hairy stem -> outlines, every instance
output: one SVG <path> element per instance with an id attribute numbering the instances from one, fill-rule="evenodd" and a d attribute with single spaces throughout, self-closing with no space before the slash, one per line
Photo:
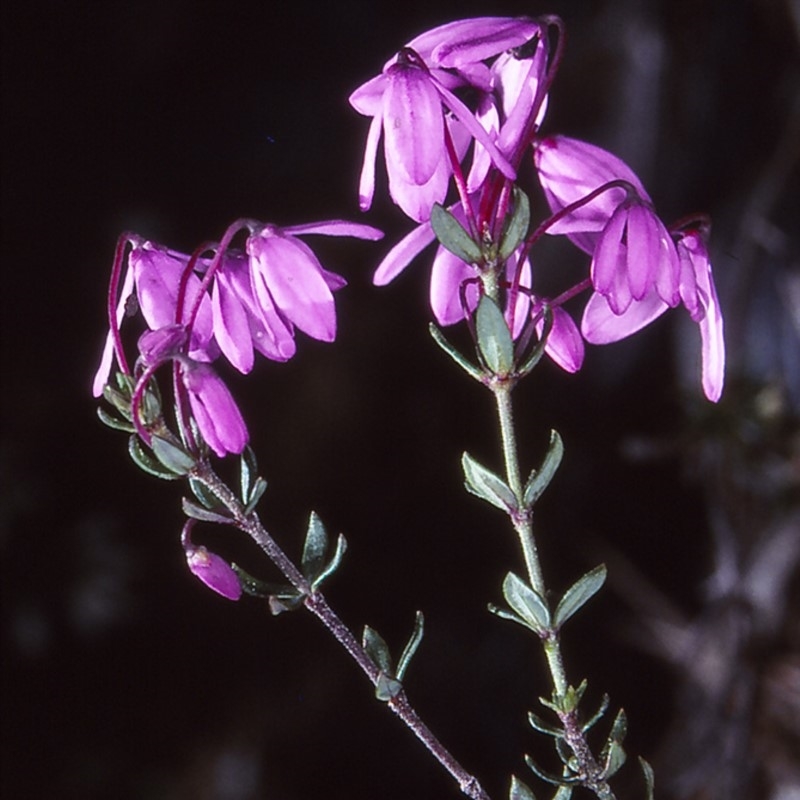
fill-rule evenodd
<path id="1" fill-rule="evenodd" d="M 333 610 L 321 592 L 313 591 L 308 581 L 263 526 L 255 512 L 246 515 L 244 507 L 237 497 L 206 463 L 201 462 L 191 476 L 205 485 L 223 504 L 234 517 L 236 527 L 248 534 L 267 555 L 291 584 L 305 596 L 304 606 L 324 624 L 375 686 L 378 682 L 380 671 L 352 632 Z M 442 744 L 426 725 L 401 690 L 397 696 L 388 701 L 388 705 L 437 760 L 456 780 L 462 793 L 473 800 L 491 800 L 476 778 L 467 771 Z"/>
<path id="2" fill-rule="evenodd" d="M 520 543 L 531 585 L 545 601 L 547 596 L 541 565 L 533 532 L 530 509 L 525 509 L 522 478 L 519 466 L 511 396 L 514 383 L 508 380 L 491 383 L 490 388 L 495 396 L 501 436 L 507 483 L 516 497 L 519 512 L 511 515 L 511 521 Z M 603 775 L 603 768 L 593 756 L 580 723 L 577 709 L 558 713 L 564 730 L 564 739 L 572 750 L 577 759 L 584 786 L 593 791 L 600 800 L 614 800 L 614 795 Z M 541 639 L 554 690 L 554 699 L 558 702 L 566 697 L 569 685 L 563 661 L 558 629 L 553 628 Z"/>

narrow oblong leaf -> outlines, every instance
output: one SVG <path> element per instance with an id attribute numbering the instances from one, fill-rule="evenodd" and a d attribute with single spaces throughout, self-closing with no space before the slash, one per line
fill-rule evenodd
<path id="1" fill-rule="evenodd" d="M 616 774 L 624 764 L 627 757 L 625 752 L 621 745 L 614 741 L 609 748 L 608 752 L 604 761 L 603 778 L 609 778 Z"/>
<path id="2" fill-rule="evenodd" d="M 245 515 L 250 515 L 260 500 L 267 488 L 267 482 L 260 476 L 256 478 L 256 479 L 251 491 L 250 496 L 245 507 Z"/>
<path id="3" fill-rule="evenodd" d="M 555 737 L 563 737 L 564 731 L 546 722 L 532 712 L 528 712 L 528 720 L 530 725 L 536 730 L 547 735 Z"/>
<path id="4" fill-rule="evenodd" d="M 182 500 L 182 508 L 185 515 L 201 521 L 219 524 L 232 524 L 233 520 L 228 516 L 212 511 L 207 508 L 197 504 L 184 497 Z"/>
<path id="5" fill-rule="evenodd" d="M 365 625 L 362 638 L 362 645 L 370 658 L 376 665 L 381 672 L 391 675 L 393 671 L 392 666 L 392 659 L 387 645 L 383 638 L 374 629 Z"/>
<path id="6" fill-rule="evenodd" d="M 604 715 L 609 705 L 610 699 L 608 694 L 604 694 L 599 707 L 597 711 L 583 724 L 582 729 L 585 732 L 594 726 Z"/>
<path id="7" fill-rule="evenodd" d="M 544 355 L 547 340 L 552 329 L 553 321 L 553 316 L 552 309 L 547 304 L 542 311 L 544 323 L 542 332 L 538 342 L 533 346 L 527 359 L 518 370 L 519 376 L 524 376 L 534 369 Z"/>
<path id="8" fill-rule="evenodd" d="M 435 324 L 429 322 L 429 331 L 436 344 L 459 366 L 472 377 L 481 382 L 483 378 L 483 373 L 460 353 L 453 346 Z"/>
<path id="9" fill-rule="evenodd" d="M 347 543 L 345 537 L 341 534 L 339 534 L 333 556 L 326 566 L 322 569 L 318 576 L 311 582 L 312 590 L 316 590 L 323 582 L 337 570 L 347 549 Z"/>
<path id="10" fill-rule="evenodd" d="M 411 659 L 414 655 L 422 640 L 424 632 L 424 616 L 422 612 L 418 610 L 415 615 L 415 622 L 412 634 L 401 655 L 396 672 L 397 679 L 402 681 Z"/>
<path id="11" fill-rule="evenodd" d="M 377 699 L 385 702 L 389 702 L 400 694 L 403 688 L 402 683 L 397 679 L 380 671 L 375 687 L 375 695 Z"/>
<path id="12" fill-rule="evenodd" d="M 462 464 L 465 480 L 465 488 L 471 493 L 485 500 L 496 507 L 507 512 L 516 510 L 517 504 L 514 494 L 508 485 L 497 475 L 482 465 L 467 453 L 465 451 L 462 456 Z"/>
<path id="13" fill-rule="evenodd" d="M 555 430 L 551 430 L 549 447 L 539 470 L 534 470 L 529 477 L 523 492 L 523 496 L 525 507 L 529 508 L 533 506 L 550 483 L 563 458 L 563 442 L 560 436 Z"/>
<path id="14" fill-rule="evenodd" d="M 606 566 L 602 564 L 584 575 L 565 592 L 556 609 L 553 621 L 555 627 L 559 627 L 579 610 L 602 586 L 605 581 L 607 573 Z"/>
<path id="15" fill-rule="evenodd" d="M 195 497 L 205 508 L 213 510 L 220 510 L 225 508 L 219 500 L 207 486 L 207 485 L 194 478 L 189 478 L 189 485 Z"/>
<path id="16" fill-rule="evenodd" d="M 496 302 L 484 294 L 479 302 L 475 318 L 478 348 L 487 366 L 495 375 L 506 376 L 514 369 L 514 347 L 511 335 L 503 314 Z"/>
<path id="17" fill-rule="evenodd" d="M 276 584 L 258 579 L 253 576 L 235 563 L 231 563 L 231 567 L 237 576 L 244 592 L 249 595 L 260 598 L 266 598 L 270 596 L 288 596 L 297 591 L 290 585 Z"/>
<path id="18" fill-rule="evenodd" d="M 509 796 L 509 800 L 536 800 L 534 793 L 528 786 L 514 775 L 512 775 Z"/>
<path id="19" fill-rule="evenodd" d="M 499 260 L 504 262 L 521 243 L 527 234 L 530 222 L 530 205 L 527 195 L 516 185 L 513 192 L 514 202 L 514 211 L 503 234 L 498 254 Z"/>
<path id="20" fill-rule="evenodd" d="M 530 756 L 525 754 L 524 759 L 528 767 L 541 779 L 546 782 L 560 787 L 565 786 L 574 785 L 580 782 L 580 778 L 576 777 L 559 776 L 548 772 L 539 767 L 536 763 Z"/>
<path id="21" fill-rule="evenodd" d="M 503 619 L 511 621 L 524 626 L 524 627 L 528 628 L 530 627 L 527 622 L 512 612 L 508 610 L 490 603 L 487 606 L 488 610 L 492 613 Z"/>
<path id="22" fill-rule="evenodd" d="M 470 236 L 453 214 L 436 202 L 431 211 L 430 221 L 434 232 L 440 244 L 467 264 L 478 264 L 482 262 L 483 258 L 480 247 Z"/>
<path id="23" fill-rule="evenodd" d="M 312 581 L 318 576 L 324 566 L 329 543 L 327 534 L 324 526 L 318 515 L 312 511 L 310 515 L 301 561 L 302 571 L 307 580 Z"/>
<path id="24" fill-rule="evenodd" d="M 655 781 L 653 768 L 646 760 L 641 757 L 638 758 L 645 779 L 646 789 L 646 800 L 654 800 L 654 785 Z"/>
<path id="25" fill-rule="evenodd" d="M 145 472 L 153 476 L 166 480 L 175 480 L 181 477 L 161 464 L 146 451 L 137 435 L 132 435 L 128 441 L 128 450 L 129 454 L 136 465 Z"/>
<path id="26" fill-rule="evenodd" d="M 250 500 L 252 488 L 257 476 L 257 464 L 255 454 L 251 447 L 248 444 L 245 448 L 240 457 L 240 496 L 242 503 L 247 504 Z"/>
<path id="27" fill-rule="evenodd" d="M 97 407 L 97 414 L 101 422 L 113 429 L 131 433 L 135 433 L 135 428 L 131 423 L 116 417 L 111 414 L 102 407 Z"/>
<path id="28" fill-rule="evenodd" d="M 626 754 L 622 747 L 622 743 L 627 732 L 627 718 L 623 708 L 618 711 L 607 740 L 600 754 L 600 759 L 604 765 L 604 777 L 610 777 L 616 773 L 626 760 Z"/>
<path id="29" fill-rule="evenodd" d="M 514 572 L 509 572 L 505 577 L 502 588 L 504 597 L 513 611 L 523 618 L 532 629 L 541 634 L 547 632 L 550 628 L 550 612 L 544 599 L 536 591 L 526 584 Z"/>
<path id="30" fill-rule="evenodd" d="M 553 800 L 571 800 L 573 792 L 573 786 L 561 786 L 556 792 L 552 799 Z"/>
<path id="31" fill-rule="evenodd" d="M 196 465 L 195 459 L 181 447 L 159 436 L 153 435 L 151 441 L 151 448 L 156 458 L 168 469 L 178 475 L 183 476 L 187 475 Z"/>

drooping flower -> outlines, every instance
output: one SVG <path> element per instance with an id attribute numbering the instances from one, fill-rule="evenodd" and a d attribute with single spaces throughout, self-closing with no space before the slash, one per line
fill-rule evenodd
<path id="1" fill-rule="evenodd" d="M 203 545 L 186 551 L 186 558 L 190 571 L 211 589 L 229 600 L 237 601 L 241 598 L 242 590 L 240 582 L 235 572 L 227 562 L 215 553 L 208 551 Z"/>
<path id="2" fill-rule="evenodd" d="M 312 250 L 297 236 L 315 233 L 326 235 L 345 236 L 374 240 L 381 238 L 384 233 L 372 227 L 338 220 L 282 228 L 272 225 L 264 225 L 253 230 L 246 243 L 253 293 L 265 320 L 275 310 L 281 317 L 313 338 L 324 341 L 332 341 L 336 334 L 336 318 L 332 292 L 347 284 L 343 277 L 324 269 Z"/>
<path id="3" fill-rule="evenodd" d="M 247 428 L 237 405 L 226 385 L 213 369 L 209 365 L 182 358 L 180 370 L 182 382 L 187 391 L 192 415 L 196 421 L 202 437 L 217 456 L 223 457 L 228 453 L 240 454 L 244 450 L 249 438 Z"/>
<path id="4" fill-rule="evenodd" d="M 359 190 L 362 211 L 371 207 L 375 184 L 375 162 L 382 131 L 384 136 L 384 151 L 390 191 L 395 202 L 413 219 L 420 222 L 427 218 L 434 203 L 444 202 L 453 166 L 445 137 L 448 124 L 444 111 L 445 107 L 485 151 L 500 171 L 512 180 L 516 174 L 507 159 L 497 147 L 491 134 L 452 90 L 467 86 L 486 92 L 491 90 L 491 78 L 488 67 L 482 62 L 510 48 L 525 44 L 540 28 L 534 21 L 522 18 L 481 18 L 450 23 L 416 37 L 385 65 L 382 74 L 368 81 L 351 94 L 350 103 L 359 113 L 373 118 L 369 131 Z M 460 148 L 456 148 L 458 158 L 463 157 Z"/>
<path id="5" fill-rule="evenodd" d="M 219 268 L 215 274 L 211 297 L 214 332 L 215 338 L 223 354 L 236 369 L 247 374 L 254 366 L 254 349 L 275 361 L 285 361 L 292 357 L 296 350 L 293 327 L 276 309 L 269 295 L 263 292 L 260 298 L 256 297 L 251 277 L 250 260 L 243 254 L 229 251 L 225 255 Z"/>
<path id="6" fill-rule="evenodd" d="M 618 315 L 624 313 L 632 301 L 642 301 L 652 290 L 669 306 L 675 307 L 680 300 L 679 287 L 681 268 L 677 252 L 669 233 L 650 207 L 635 199 L 622 202 L 613 213 L 597 240 L 591 265 L 591 277 L 595 290 L 606 298 L 612 311 Z"/>
<path id="7" fill-rule="evenodd" d="M 692 319 L 699 324 L 702 343 L 702 384 L 706 397 L 714 403 L 720 399 L 724 383 L 725 351 L 723 332 L 723 322 L 703 233 L 697 230 L 688 230 L 679 234 L 676 249 L 679 262 L 679 294 Z M 586 341 L 595 344 L 608 344 L 625 338 L 637 332 L 662 315 L 670 306 L 660 295 L 657 287 L 654 283 L 641 299 L 632 299 L 628 306 L 619 313 L 615 312 L 608 298 L 596 291 L 591 296 L 584 311 L 581 330 Z"/>
<path id="8" fill-rule="evenodd" d="M 178 295 L 181 278 L 189 262 L 189 256 L 175 252 L 155 243 L 135 237 L 130 240 L 133 245 L 128 257 L 128 263 L 117 305 L 116 324 L 121 325 L 134 294 L 146 324 L 153 331 L 175 324 Z M 189 343 L 188 355 L 195 360 L 209 362 L 219 354 L 213 337 L 213 325 L 211 303 L 207 296 L 201 299 Z M 100 396 L 111 371 L 113 355 L 113 335 L 109 329 L 100 363 L 94 379 L 93 392 L 95 397 Z M 200 288 L 200 279 L 193 273 L 187 281 L 184 314 L 188 313 L 190 307 L 195 301 Z"/>
<path id="9" fill-rule="evenodd" d="M 554 214 L 579 201 L 605 184 L 615 180 L 624 180 L 633 186 L 641 201 L 652 202 L 638 177 L 622 160 L 600 147 L 561 135 L 543 138 L 535 143 L 534 160 L 539 180 L 550 208 Z M 591 201 L 571 211 L 548 228 L 548 234 L 565 234 L 575 244 L 587 253 L 592 254 L 600 232 L 605 228 L 613 213 L 629 194 L 620 187 L 603 192 Z"/>

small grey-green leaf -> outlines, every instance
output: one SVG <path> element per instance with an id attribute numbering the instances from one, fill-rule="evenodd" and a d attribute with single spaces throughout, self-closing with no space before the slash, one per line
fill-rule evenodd
<path id="1" fill-rule="evenodd" d="M 465 451 L 462 457 L 462 464 L 465 480 L 465 486 L 468 491 L 502 510 L 507 512 L 514 511 L 517 505 L 515 495 L 505 482 L 497 475 L 489 470 L 474 459 Z"/>
<path id="2" fill-rule="evenodd" d="M 396 678 L 402 682 L 408 666 L 418 647 L 422 640 L 424 632 L 424 616 L 422 612 L 418 610 L 415 615 L 415 622 L 412 634 L 402 653 L 398 662 L 398 666 L 396 672 Z"/>
<path id="3" fill-rule="evenodd" d="M 338 535 L 335 551 L 333 556 L 326 566 L 322 569 L 318 576 L 311 582 L 313 592 L 329 577 L 337 570 L 347 549 L 347 543 L 345 537 L 341 534 Z"/>
<path id="4" fill-rule="evenodd" d="M 484 294 L 479 301 L 475 319 L 478 347 L 488 368 L 497 376 L 506 376 L 514 369 L 514 347 L 512 338 L 503 314 L 495 301 Z"/>
<path id="5" fill-rule="evenodd" d="M 627 732 L 627 718 L 624 709 L 620 708 L 614 722 L 608 739 L 619 744 L 623 742 Z"/>
<path id="6" fill-rule="evenodd" d="M 185 476 L 196 466 L 196 462 L 194 458 L 181 447 L 159 436 L 153 435 L 151 441 L 151 448 L 156 458 L 168 469 L 178 475 Z"/>
<path id="7" fill-rule="evenodd" d="M 256 478 L 257 474 L 257 464 L 255 454 L 251 447 L 248 444 L 245 448 L 240 457 L 240 496 L 242 503 L 248 504 L 251 494 L 251 489 Z"/>
<path id="8" fill-rule="evenodd" d="M 303 573 L 307 580 L 312 581 L 318 576 L 324 565 L 328 547 L 328 537 L 324 526 L 317 514 L 311 511 L 301 562 Z"/>
<path id="9" fill-rule="evenodd" d="M 645 779 L 646 787 L 646 800 L 654 800 L 654 784 L 655 782 L 653 769 L 647 761 L 641 757 L 638 758 Z"/>
<path id="10" fill-rule="evenodd" d="M 235 563 L 231 563 L 231 568 L 235 572 L 244 592 L 249 595 L 260 598 L 266 598 L 270 596 L 287 597 L 298 594 L 292 585 L 277 584 L 260 580 L 256 578 Z"/>
<path id="11" fill-rule="evenodd" d="M 582 729 L 585 732 L 594 726 L 602 717 L 605 713 L 609 705 L 610 699 L 608 694 L 604 694 L 599 707 L 597 711 L 583 724 Z"/>
<path id="12" fill-rule="evenodd" d="M 245 515 L 251 514 L 263 495 L 267 488 L 267 482 L 260 476 L 256 478 L 256 479 L 251 491 L 249 499 L 245 507 Z"/>
<path id="13" fill-rule="evenodd" d="M 207 485 L 194 478 L 189 478 L 189 485 L 196 499 L 206 508 L 212 510 L 220 510 L 224 507 L 214 493 L 209 489 Z"/>
<path id="14" fill-rule="evenodd" d="M 526 584 L 514 572 L 509 572 L 505 577 L 502 588 L 504 596 L 510 607 L 532 627 L 537 633 L 544 633 L 550 629 L 550 613 L 545 601 L 536 591 Z"/>
<path id="15" fill-rule="evenodd" d="M 530 628 L 529 624 L 523 619 L 516 614 L 508 610 L 490 603 L 486 605 L 490 612 L 503 619 L 514 622 L 528 628 Z"/>
<path id="16" fill-rule="evenodd" d="M 400 694 L 403 688 L 401 682 L 395 678 L 381 671 L 379 674 L 375 687 L 375 695 L 377 699 L 385 702 L 389 702 Z"/>
<path id="17" fill-rule="evenodd" d="M 512 776 L 509 794 L 509 800 L 536 800 L 534 793 L 526 784 L 513 775 Z"/>
<path id="18" fill-rule="evenodd" d="M 555 737 L 563 737 L 564 731 L 546 722 L 532 712 L 528 712 L 528 720 L 531 727 L 540 732 Z"/>
<path id="19" fill-rule="evenodd" d="M 612 742 L 604 761 L 603 777 L 607 779 L 613 776 L 622 767 L 625 762 L 627 757 L 625 752 L 621 745 L 616 742 Z"/>
<path id="20" fill-rule="evenodd" d="M 480 264 L 483 258 L 480 248 L 451 212 L 436 202 L 431 211 L 430 221 L 434 232 L 440 244 L 467 264 Z"/>
<path id="21" fill-rule="evenodd" d="M 515 186 L 513 195 L 515 207 L 506 229 L 502 237 L 498 255 L 500 261 L 505 261 L 524 239 L 527 234 L 530 222 L 530 204 L 527 196 L 519 187 Z"/>
<path id="22" fill-rule="evenodd" d="M 524 758 L 527 765 L 535 775 L 544 781 L 552 785 L 561 786 L 567 786 L 576 784 L 580 782 L 580 778 L 576 777 L 557 776 L 542 769 L 527 753 Z"/>
<path id="23" fill-rule="evenodd" d="M 527 482 L 523 493 L 524 503 L 526 508 L 532 507 L 550 483 L 563 458 L 563 443 L 560 436 L 555 430 L 551 430 L 550 442 L 547 452 L 539 469 L 532 472 Z"/>
<path id="24" fill-rule="evenodd" d="M 527 359 L 518 370 L 519 376 L 524 376 L 534 369 L 544 355 L 549 335 L 552 329 L 553 319 L 552 309 L 546 305 L 543 312 L 544 323 L 542 332 L 538 342 L 533 346 Z"/>
<path id="25" fill-rule="evenodd" d="M 605 565 L 600 565 L 584 575 L 566 591 L 558 604 L 554 616 L 554 625 L 557 629 L 568 619 L 572 616 L 601 588 L 606 578 L 607 571 Z"/>
<path id="26" fill-rule="evenodd" d="M 429 323 L 429 331 L 436 344 L 459 366 L 472 377 L 478 381 L 482 381 L 484 376 L 483 372 L 470 362 L 460 353 L 450 343 L 436 325 Z"/>
<path id="27" fill-rule="evenodd" d="M 99 418 L 104 424 L 113 429 L 131 433 L 135 433 L 135 428 L 130 422 L 116 417 L 111 414 L 102 407 L 97 407 L 97 414 Z"/>
<path id="28" fill-rule="evenodd" d="M 383 638 L 374 629 L 365 625 L 362 638 L 362 645 L 365 651 L 381 672 L 391 675 L 393 671 L 392 666 L 392 659 L 387 645 Z"/>
<path id="29" fill-rule="evenodd" d="M 561 786 L 556 792 L 552 800 L 571 800 L 573 792 L 573 788 L 570 786 Z"/>
<path id="30" fill-rule="evenodd" d="M 166 480 L 177 480 L 180 476 L 165 467 L 149 454 L 145 450 L 138 436 L 133 434 L 129 439 L 128 444 L 128 450 L 131 457 L 138 467 L 147 473 L 156 477 Z"/>
<path id="31" fill-rule="evenodd" d="M 233 520 L 228 516 L 215 512 L 193 502 L 187 498 L 182 498 L 182 508 L 185 515 L 201 521 L 219 524 L 232 524 Z"/>

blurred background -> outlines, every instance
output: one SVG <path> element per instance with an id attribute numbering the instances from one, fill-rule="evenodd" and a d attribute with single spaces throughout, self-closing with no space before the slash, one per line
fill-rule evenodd
<path id="1" fill-rule="evenodd" d="M 712 257 L 726 323 L 729 383 L 718 407 L 704 402 L 699 383 L 699 334 L 683 311 L 667 315 L 631 341 L 589 350 L 584 371 L 572 377 L 547 364 L 515 396 L 525 467 L 539 462 L 553 426 L 566 442 L 562 469 L 536 511 L 547 583 L 558 592 L 602 560 L 611 569 L 607 588 L 567 627 L 564 652 L 572 681 L 587 677 L 589 706 L 606 693 L 630 715 L 629 751 L 655 763 L 659 796 L 676 800 L 796 800 L 800 795 L 800 581 L 800 232 L 800 3 L 796 0 L 555 0 L 546 4 L 456 2 L 202 3 L 184 1 L 8 3 L 3 5 L 3 133 L 2 444 L 0 448 L 0 557 L 2 561 L 2 786 L 4 798 L 291 800 L 311 797 L 456 798 L 456 786 L 372 694 L 359 672 L 314 619 L 302 612 L 271 618 L 262 601 L 227 602 L 188 574 L 179 542 L 182 487 L 146 477 L 127 458 L 125 437 L 100 425 L 89 389 L 106 330 L 104 302 L 116 237 L 125 229 L 187 252 L 241 215 L 289 225 L 334 217 L 359 218 L 356 189 L 368 122 L 348 108 L 347 97 L 408 39 L 438 24 L 465 16 L 559 13 L 569 30 L 566 52 L 543 129 L 590 140 L 619 154 L 640 174 L 665 221 L 703 210 L 713 215 Z M 526 725 L 526 713 L 548 689 L 536 641 L 486 612 L 486 602 L 499 602 L 502 576 L 521 563 L 502 516 L 462 491 L 460 452 L 499 467 L 491 400 L 449 362 L 427 337 L 427 254 L 387 289 L 370 286 L 372 268 L 409 225 L 387 199 L 363 219 L 387 230 L 384 244 L 319 241 L 323 262 L 350 281 L 337 296 L 339 335 L 335 346 L 300 338 L 297 358 L 286 364 L 259 362 L 248 380 L 225 374 L 242 405 L 268 486 L 261 517 L 287 551 L 297 557 L 311 508 L 351 546 L 326 593 L 355 631 L 369 623 L 399 652 L 421 608 L 428 631 L 405 683 L 412 701 L 435 731 L 496 799 L 506 796 L 512 771 L 549 797 L 523 765 L 524 752 L 554 768 L 550 744 Z M 197 538 L 265 579 L 276 577 L 254 546 L 235 532 L 206 528 Z M 569 268 L 575 255 L 550 243 L 532 255 L 539 273 Z M 620 798 L 641 797 L 642 778 L 632 764 L 620 776 Z M 530 165 L 524 179 L 540 205 Z"/>

